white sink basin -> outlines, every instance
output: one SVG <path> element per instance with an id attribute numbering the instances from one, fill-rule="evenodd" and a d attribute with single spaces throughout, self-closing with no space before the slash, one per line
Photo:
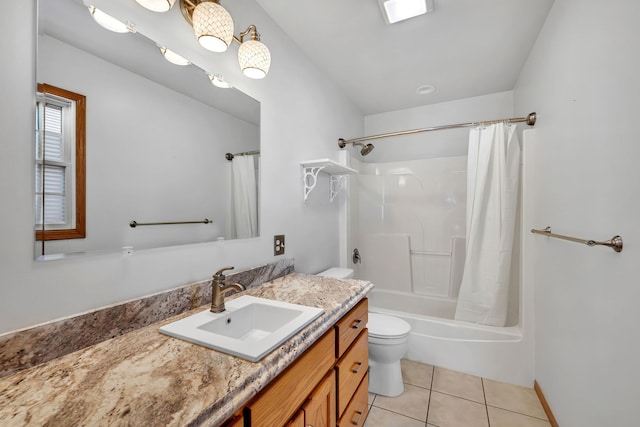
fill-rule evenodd
<path id="1" fill-rule="evenodd" d="M 158 329 L 161 333 L 210 348 L 254 362 L 258 361 L 278 346 L 321 315 L 322 309 L 260 298 L 245 295 L 225 303 L 226 309 L 223 313 L 213 313 L 207 310 L 166 325 Z"/>

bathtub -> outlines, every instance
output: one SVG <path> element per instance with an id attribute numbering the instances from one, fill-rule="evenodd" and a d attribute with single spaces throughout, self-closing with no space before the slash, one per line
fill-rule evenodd
<path id="1" fill-rule="evenodd" d="M 532 357 L 531 339 L 524 340 L 521 326 L 499 327 L 488 326 L 453 320 L 455 309 L 455 301 L 396 291 L 374 289 L 368 295 L 370 312 L 388 314 L 401 318 L 409 323 L 412 329 L 409 339 L 409 349 L 406 359 L 497 380 L 530 387 L 533 380 L 533 374 L 528 367 L 527 361 Z"/>

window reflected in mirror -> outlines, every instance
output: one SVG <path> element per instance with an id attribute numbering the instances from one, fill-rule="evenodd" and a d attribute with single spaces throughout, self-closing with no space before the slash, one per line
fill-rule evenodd
<path id="1" fill-rule="evenodd" d="M 84 95 L 46 84 L 38 84 L 36 114 L 35 185 L 35 217 L 36 239 L 40 241 L 85 238 L 85 145 L 86 99 Z"/>

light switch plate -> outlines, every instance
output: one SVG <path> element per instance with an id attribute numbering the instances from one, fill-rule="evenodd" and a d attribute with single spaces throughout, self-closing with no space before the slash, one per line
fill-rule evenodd
<path id="1" fill-rule="evenodd" d="M 286 254 L 285 253 L 285 236 L 283 235 L 275 235 L 274 238 L 274 256 Z"/>

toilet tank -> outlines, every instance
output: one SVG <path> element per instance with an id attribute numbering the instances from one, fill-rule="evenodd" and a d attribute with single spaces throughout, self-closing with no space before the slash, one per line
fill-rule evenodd
<path id="1" fill-rule="evenodd" d="M 319 276 L 329 277 L 333 278 L 342 279 L 348 279 L 353 278 L 354 274 L 354 270 L 347 268 L 340 268 L 334 267 L 323 271 L 317 274 Z"/>

